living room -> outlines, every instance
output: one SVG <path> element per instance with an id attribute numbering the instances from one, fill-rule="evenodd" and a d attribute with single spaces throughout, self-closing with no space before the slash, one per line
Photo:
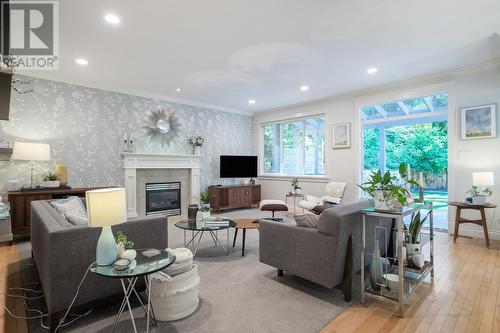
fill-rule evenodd
<path id="1" fill-rule="evenodd" d="M 500 176 L 500 140 L 496 133 L 500 86 L 500 3 L 491 0 L 469 1 L 313 1 L 193 2 L 150 1 L 146 4 L 132 1 L 1 1 L 0 122 L 0 300 L 0 332 L 327 332 L 500 331 L 500 273 L 497 261 L 500 249 L 500 215 L 496 214 L 499 197 L 495 185 Z"/>

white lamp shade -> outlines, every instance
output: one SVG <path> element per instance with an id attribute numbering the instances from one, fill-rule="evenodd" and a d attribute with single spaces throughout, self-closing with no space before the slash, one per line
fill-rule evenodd
<path id="1" fill-rule="evenodd" d="M 87 191 L 86 194 L 86 199 L 88 218 L 88 225 L 92 227 L 99 227 L 115 225 L 125 222 L 127 218 L 125 188 L 110 188 L 108 189 L 103 189 Z"/>
<path id="2" fill-rule="evenodd" d="M 476 186 L 494 186 L 494 176 L 493 172 L 473 172 L 473 185 Z"/>
<path id="3" fill-rule="evenodd" d="M 50 161 L 51 159 L 50 148 L 50 144 L 37 143 L 25 142 L 15 142 L 13 152 L 12 159 L 15 160 L 40 161 Z"/>

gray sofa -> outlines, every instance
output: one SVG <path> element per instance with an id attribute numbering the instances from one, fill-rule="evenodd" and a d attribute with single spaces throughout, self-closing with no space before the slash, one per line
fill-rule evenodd
<path id="1" fill-rule="evenodd" d="M 101 230 L 100 228 L 91 228 L 87 226 L 76 226 L 70 223 L 46 201 L 34 201 L 31 205 L 31 238 L 33 258 L 38 271 L 45 298 L 47 309 L 50 314 L 51 331 L 57 326 L 61 313 L 68 308 L 80 282 L 88 267 L 95 259 L 96 246 Z M 121 231 L 131 240 L 135 243 L 135 248 L 168 248 L 168 230 L 166 217 L 146 217 L 148 218 L 133 219 L 121 224 L 112 227 L 114 233 Z M 81 288 L 74 306 L 89 306 L 112 296 L 124 293 L 119 280 L 100 277 L 89 272 Z"/>
<path id="2" fill-rule="evenodd" d="M 282 223 L 266 220 L 260 220 L 259 236 L 260 240 L 260 261 L 278 269 L 278 275 L 282 276 L 284 270 L 288 273 L 308 280 L 328 288 L 338 287 L 343 291 L 346 301 L 350 301 L 351 297 L 352 279 L 353 274 L 360 270 L 361 228 L 362 217 L 360 210 L 369 206 L 369 201 L 361 201 L 356 203 L 341 205 L 324 210 L 319 216 L 317 229 L 297 226 L 293 220 Z M 375 228 L 379 226 L 390 232 L 392 223 L 391 219 L 368 220 L 366 231 L 366 251 L 365 262 L 369 264 L 371 256 L 367 253 L 373 253 L 374 241 L 375 237 L 381 241 L 380 245 L 382 255 L 388 250 L 390 237 L 383 237 L 384 229 Z"/>

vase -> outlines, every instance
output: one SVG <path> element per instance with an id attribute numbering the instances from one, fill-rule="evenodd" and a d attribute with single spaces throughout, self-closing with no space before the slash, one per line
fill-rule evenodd
<path id="1" fill-rule="evenodd" d="M 191 221 L 195 221 L 196 219 L 197 213 L 199 209 L 198 205 L 196 204 L 190 204 L 188 207 L 188 220 Z"/>
<path id="2" fill-rule="evenodd" d="M 371 261 L 370 268 L 370 279 L 371 285 L 373 290 L 379 291 L 381 287 L 380 285 L 383 284 L 383 271 L 381 258 L 380 256 L 379 241 L 375 240 L 374 250 Z"/>
<path id="3" fill-rule="evenodd" d="M 475 205 L 484 205 L 486 202 L 486 196 L 484 195 L 479 195 L 477 196 L 473 196 L 472 199 L 472 203 Z"/>
<path id="4" fill-rule="evenodd" d="M 420 254 L 421 252 L 421 244 L 419 243 L 407 243 L 406 246 L 407 255 L 411 258 L 414 254 Z"/>
<path id="5" fill-rule="evenodd" d="M 198 146 L 194 145 L 193 148 L 193 155 L 200 155 L 200 146 Z"/>
<path id="6" fill-rule="evenodd" d="M 67 170 L 66 166 L 61 164 L 57 164 L 55 168 L 55 173 L 57 176 L 60 182 L 61 187 L 62 186 L 66 186 L 68 182 L 67 175 Z"/>
<path id="7" fill-rule="evenodd" d="M 209 203 L 203 203 L 205 204 L 201 204 L 201 209 L 200 207 L 201 215 L 202 219 L 207 219 L 211 216 L 211 212 L 210 205 Z"/>

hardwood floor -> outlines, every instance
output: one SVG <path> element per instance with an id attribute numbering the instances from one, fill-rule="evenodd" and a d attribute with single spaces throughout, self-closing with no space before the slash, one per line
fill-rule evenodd
<path id="1" fill-rule="evenodd" d="M 403 319 L 399 318 L 393 305 L 368 298 L 366 307 L 357 302 L 324 328 L 320 333 L 361 332 L 500 332 L 500 241 L 492 241 L 490 249 L 486 248 L 483 239 L 460 238 L 453 245 L 452 237 L 439 233 L 436 238 L 436 269 L 433 285 L 425 284 L 419 287 L 416 292 L 407 302 L 407 316 Z M 19 245 L 0 246 L 0 291 L 5 292 L 8 288 L 20 285 L 19 267 L 18 260 L 29 256 L 29 250 Z M 17 333 L 27 333 L 26 321 L 13 318 L 1 310 L 0 315 L 0 332 Z M 7 298 L 0 294 L 0 303 L 2 307 L 7 301 L 7 306 L 18 314 L 24 316 L 24 306 L 22 300 Z"/>
<path id="2" fill-rule="evenodd" d="M 4 293 L 13 294 L 21 294 L 21 292 L 17 290 L 9 290 L 9 288 L 21 287 L 21 278 L 19 272 L 21 268 L 18 259 L 30 257 L 30 249 L 26 249 L 26 246 L 18 246 L 14 245 L 10 246 L 6 245 L 0 245 L 0 304 L 1 308 L 0 313 L 0 332 L 13 333 L 23 333 L 28 332 L 26 320 L 15 319 L 5 311 L 4 306 L 6 306 L 12 312 L 18 316 L 26 316 L 24 304 L 22 299 L 9 297 L 5 296 Z"/>
<path id="3" fill-rule="evenodd" d="M 473 239 L 460 237 L 454 245 L 451 237 L 444 234 L 438 234 L 435 247 L 436 259 L 436 266 L 434 283 L 421 285 L 416 292 L 407 302 L 407 312 L 404 320 L 398 316 L 394 305 L 367 298 L 367 306 L 355 303 L 338 317 L 324 328 L 320 333 L 359 332 L 500 332 L 500 241 L 493 241 L 489 249 L 485 245 L 484 239 Z"/>

